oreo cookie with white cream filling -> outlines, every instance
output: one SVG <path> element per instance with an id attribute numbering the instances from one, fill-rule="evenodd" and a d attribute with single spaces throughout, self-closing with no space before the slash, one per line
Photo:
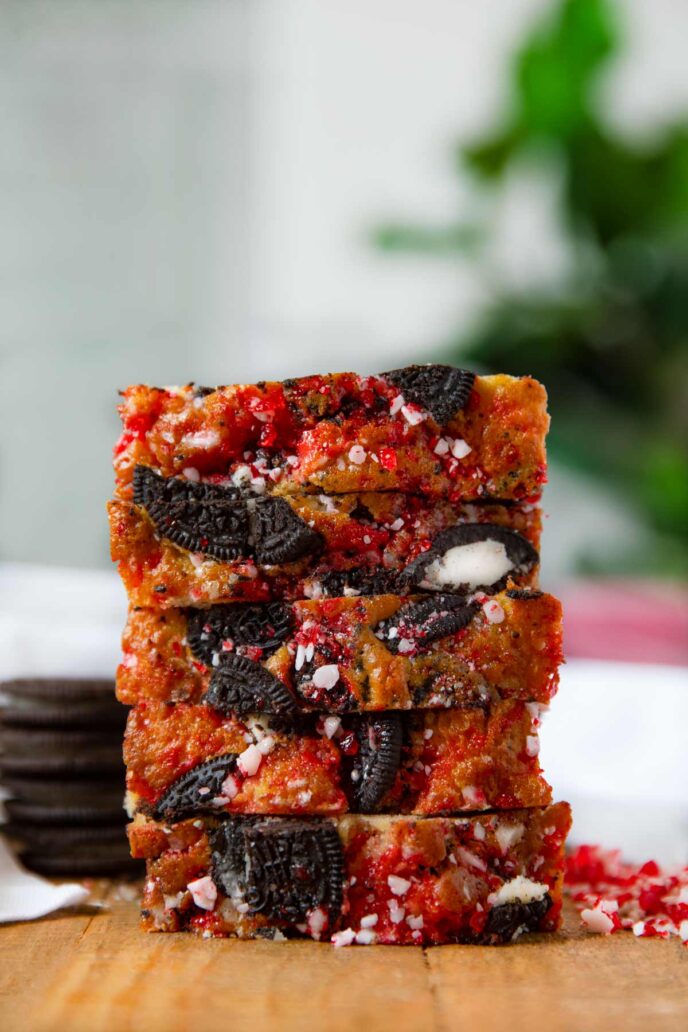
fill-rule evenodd
<path id="1" fill-rule="evenodd" d="M 475 523 L 457 525 L 441 532 L 433 541 L 430 549 L 422 554 L 406 567 L 404 576 L 409 586 L 425 590 L 466 594 L 481 592 L 495 593 L 502 590 L 511 578 L 528 574 L 539 564 L 539 554 L 526 538 L 517 532 L 495 524 Z"/>

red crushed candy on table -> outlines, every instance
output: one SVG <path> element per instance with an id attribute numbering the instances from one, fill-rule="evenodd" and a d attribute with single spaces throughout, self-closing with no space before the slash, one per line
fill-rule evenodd
<path id="1" fill-rule="evenodd" d="M 619 929 L 632 930 L 635 936 L 668 938 L 673 935 L 679 936 L 684 945 L 688 945 L 688 866 L 665 871 L 653 860 L 639 866 L 623 861 L 619 850 L 608 850 L 592 845 L 580 845 L 566 859 L 566 890 L 580 911 L 583 924 L 591 933 L 610 934 Z"/>

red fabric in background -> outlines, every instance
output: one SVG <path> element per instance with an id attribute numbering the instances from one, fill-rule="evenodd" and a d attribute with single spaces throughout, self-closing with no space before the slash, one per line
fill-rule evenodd
<path id="1" fill-rule="evenodd" d="M 558 594 L 564 604 L 564 647 L 566 656 L 631 662 L 688 665 L 688 590 L 673 584 L 631 580 L 625 581 L 572 581 L 561 585 Z"/>

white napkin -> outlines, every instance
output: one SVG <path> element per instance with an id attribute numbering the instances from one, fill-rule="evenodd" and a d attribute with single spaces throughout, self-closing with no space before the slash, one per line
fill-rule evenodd
<path id="1" fill-rule="evenodd" d="M 55 885 L 21 868 L 3 840 L 0 838 L 0 923 L 7 922 L 31 920 L 68 906 L 74 906 L 84 902 L 89 896 L 89 891 L 79 884 L 67 884 Z"/>

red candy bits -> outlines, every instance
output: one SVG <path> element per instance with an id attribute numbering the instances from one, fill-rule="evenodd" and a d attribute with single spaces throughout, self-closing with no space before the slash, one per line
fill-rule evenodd
<path id="1" fill-rule="evenodd" d="M 568 893 L 580 910 L 583 923 L 592 932 L 609 934 L 619 929 L 630 929 L 637 937 L 655 937 L 668 938 L 675 934 L 688 946 L 688 866 L 670 872 L 663 871 L 654 860 L 638 866 L 622 861 L 619 850 L 605 850 L 598 846 L 580 845 L 566 860 L 566 884 Z"/>

